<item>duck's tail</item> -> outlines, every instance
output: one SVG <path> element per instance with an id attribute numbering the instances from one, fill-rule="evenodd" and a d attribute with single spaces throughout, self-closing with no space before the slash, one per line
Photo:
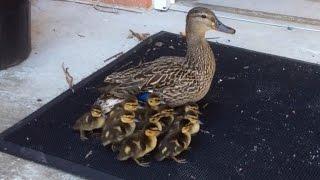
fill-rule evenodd
<path id="1" fill-rule="evenodd" d="M 117 97 L 101 98 L 101 97 L 97 99 L 94 104 L 95 106 L 99 106 L 104 115 L 108 114 L 112 109 L 115 105 L 122 103 L 124 100 L 125 99 L 115 98 Z"/>
<path id="2" fill-rule="evenodd" d="M 167 156 L 168 158 L 169 153 L 166 148 L 167 147 L 158 147 L 156 152 L 154 156 L 154 158 L 158 161 L 163 161 Z"/>

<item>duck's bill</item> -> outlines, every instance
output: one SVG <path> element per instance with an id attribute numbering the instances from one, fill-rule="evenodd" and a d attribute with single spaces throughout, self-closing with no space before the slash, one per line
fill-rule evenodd
<path id="1" fill-rule="evenodd" d="M 215 25 L 215 29 L 222 32 L 231 34 L 235 34 L 236 30 L 223 24 L 221 21 L 217 20 L 217 23 Z"/>
<path id="2" fill-rule="evenodd" d="M 156 136 L 160 134 L 162 132 L 159 130 L 152 130 L 154 134 L 155 136 L 156 134 Z"/>

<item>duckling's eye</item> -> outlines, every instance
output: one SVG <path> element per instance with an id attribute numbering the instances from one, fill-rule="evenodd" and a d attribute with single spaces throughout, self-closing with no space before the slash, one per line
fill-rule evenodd
<path id="1" fill-rule="evenodd" d="M 205 15 L 201 15 L 202 18 L 207 18 L 207 16 Z"/>

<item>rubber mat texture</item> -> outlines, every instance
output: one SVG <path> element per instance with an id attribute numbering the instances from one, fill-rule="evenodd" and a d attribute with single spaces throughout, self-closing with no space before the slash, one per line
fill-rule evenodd
<path id="1" fill-rule="evenodd" d="M 100 145 L 98 138 L 94 136 L 88 141 L 80 141 L 79 133 L 72 130 L 72 125 L 90 106 L 99 95 L 93 88 L 102 84 L 104 77 L 114 71 L 125 69 L 146 61 L 151 61 L 161 56 L 173 55 L 184 56 L 186 52 L 186 43 L 180 36 L 165 32 L 160 32 L 140 44 L 127 53 L 81 82 L 75 86 L 75 93 L 67 91 L 20 122 L 2 133 L 0 143 L 1 151 L 21 157 L 91 179 L 99 179 L 104 178 L 117 179 L 241 179 L 319 179 L 320 173 L 320 69 L 318 65 L 310 64 L 294 60 L 214 43 L 211 44 L 217 59 L 217 69 L 210 92 L 200 103 L 203 113 L 201 118 L 203 122 L 202 131 L 192 139 L 191 149 L 180 156 L 188 160 L 187 164 L 178 164 L 170 160 L 159 162 L 152 160 L 152 154 L 144 159 L 151 160 L 151 166 L 147 168 L 139 167 L 132 161 L 121 162 L 116 160 L 116 154 Z"/>

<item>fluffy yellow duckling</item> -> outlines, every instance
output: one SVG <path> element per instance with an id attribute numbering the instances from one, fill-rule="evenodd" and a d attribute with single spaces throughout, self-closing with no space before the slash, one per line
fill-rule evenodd
<path id="1" fill-rule="evenodd" d="M 146 127 L 142 132 L 138 132 L 129 137 L 122 142 L 121 143 L 118 147 L 119 153 L 117 157 L 118 160 L 122 161 L 127 160 L 131 158 L 139 165 L 144 167 L 148 167 L 150 163 L 143 163 L 138 160 L 150 152 L 156 147 L 157 143 L 157 137 L 160 133 L 162 129 L 160 123 L 149 123 Z"/>
<path id="2" fill-rule="evenodd" d="M 177 156 L 182 152 L 188 149 L 189 146 L 191 142 L 191 133 L 193 128 L 191 124 L 187 121 L 180 121 L 180 127 L 175 129 L 171 129 L 161 141 L 158 146 L 157 151 L 155 155 L 155 157 L 157 161 L 161 161 L 165 159 L 166 158 L 170 158 L 177 162 L 178 163 L 184 163 L 188 162 L 184 159 L 177 159 L 176 156 Z"/>
<path id="3" fill-rule="evenodd" d="M 122 115 L 119 117 L 119 121 L 118 119 L 111 119 L 107 122 L 103 128 L 102 132 L 101 139 L 103 145 L 106 146 L 112 143 L 116 143 L 121 141 L 125 138 L 133 134 L 136 127 L 135 116 L 134 112 L 126 111 L 124 111 Z"/>
<path id="4" fill-rule="evenodd" d="M 94 106 L 91 108 L 91 112 L 89 112 L 85 114 L 78 119 L 73 126 L 74 131 L 75 130 L 79 130 L 80 132 L 80 136 L 81 140 L 85 140 L 88 139 L 85 134 L 86 131 L 93 131 L 91 130 L 102 128 L 105 124 L 105 119 L 102 113 L 102 111 L 100 107 L 98 106 Z"/>

